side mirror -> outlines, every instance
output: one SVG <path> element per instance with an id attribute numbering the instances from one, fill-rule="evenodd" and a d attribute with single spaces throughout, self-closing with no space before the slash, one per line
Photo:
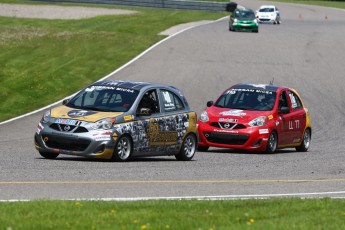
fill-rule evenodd
<path id="1" fill-rule="evenodd" d="M 67 104 L 70 100 L 69 97 L 68 99 L 64 99 L 62 103 L 63 105 Z"/>
<path id="2" fill-rule="evenodd" d="M 290 109 L 291 108 L 287 107 L 284 106 L 280 108 L 279 111 L 280 114 L 286 114 L 290 113 Z"/>
<path id="3" fill-rule="evenodd" d="M 206 105 L 208 106 L 206 107 L 211 107 L 213 105 L 213 101 L 208 101 Z"/>
<path id="4" fill-rule="evenodd" d="M 150 108 L 141 108 L 137 114 L 137 115 L 142 116 L 150 116 L 152 113 Z"/>
<path id="5" fill-rule="evenodd" d="M 227 3 L 226 6 L 226 11 L 229 12 L 233 12 L 237 7 L 237 3 L 233 2 L 229 2 L 231 3 Z"/>

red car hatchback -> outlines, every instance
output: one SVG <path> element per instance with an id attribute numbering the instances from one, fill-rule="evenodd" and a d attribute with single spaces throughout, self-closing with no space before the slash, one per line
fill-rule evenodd
<path id="1" fill-rule="evenodd" d="M 200 116 L 198 122 L 199 143 L 198 148 L 199 151 L 207 151 L 209 147 L 213 147 L 239 149 L 249 151 L 273 153 L 278 149 L 287 148 L 296 148 L 297 151 L 308 151 L 311 139 L 311 124 L 309 114 L 302 101 L 299 95 L 294 89 L 269 85 L 241 84 L 237 84 L 225 90 L 219 98 L 215 102 L 211 101 L 207 102 L 207 109 Z"/>

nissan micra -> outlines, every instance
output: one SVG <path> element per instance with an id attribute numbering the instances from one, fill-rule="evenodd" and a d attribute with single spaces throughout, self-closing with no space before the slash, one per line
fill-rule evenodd
<path id="1" fill-rule="evenodd" d="M 131 157 L 173 155 L 178 160 L 191 160 L 195 153 L 197 142 L 197 114 L 191 110 L 183 94 L 175 87 L 166 85 L 141 82 L 119 81 L 100 81 L 86 87 L 73 97 L 63 101 L 63 105 L 46 111 L 38 124 L 37 130 L 34 136 L 35 147 L 43 158 L 53 159 L 63 154 L 95 158 L 109 159 L 116 161 L 128 161 Z"/>

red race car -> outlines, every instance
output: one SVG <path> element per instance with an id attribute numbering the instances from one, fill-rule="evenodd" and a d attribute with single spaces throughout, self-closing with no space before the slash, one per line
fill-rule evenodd
<path id="1" fill-rule="evenodd" d="M 199 142 L 198 147 L 198 151 L 207 151 L 209 147 L 240 149 L 247 151 L 274 153 L 276 149 L 289 148 L 296 148 L 297 151 L 307 152 L 310 145 L 312 129 L 309 114 L 307 108 L 305 108 L 300 96 L 294 89 L 269 85 L 241 84 L 237 84 L 225 90 L 216 102 L 208 101 L 206 111 L 202 112 L 199 118 L 198 123 Z"/>

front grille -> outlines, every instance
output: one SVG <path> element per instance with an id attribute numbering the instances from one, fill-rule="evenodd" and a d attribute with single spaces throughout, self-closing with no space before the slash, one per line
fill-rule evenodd
<path id="1" fill-rule="evenodd" d="M 50 129 L 51 128 L 57 131 L 63 132 L 80 133 L 84 133 L 89 131 L 85 128 L 86 127 L 72 125 L 60 124 L 55 123 L 51 125 L 50 124 Z"/>
<path id="2" fill-rule="evenodd" d="M 90 145 L 91 141 L 87 139 L 77 138 L 72 138 L 60 136 L 48 135 L 43 135 L 42 138 L 47 146 L 50 148 L 54 148 L 72 151 L 83 151 Z"/>
<path id="3" fill-rule="evenodd" d="M 209 142 L 221 144 L 239 145 L 243 145 L 249 139 L 249 135 L 235 134 L 213 133 L 215 132 L 206 133 L 205 131 L 204 135 Z"/>
<path id="4" fill-rule="evenodd" d="M 226 129 L 245 129 L 246 127 L 245 125 L 236 123 L 232 123 L 218 122 L 213 122 L 211 123 L 210 124 L 210 125 L 217 128 Z"/>

